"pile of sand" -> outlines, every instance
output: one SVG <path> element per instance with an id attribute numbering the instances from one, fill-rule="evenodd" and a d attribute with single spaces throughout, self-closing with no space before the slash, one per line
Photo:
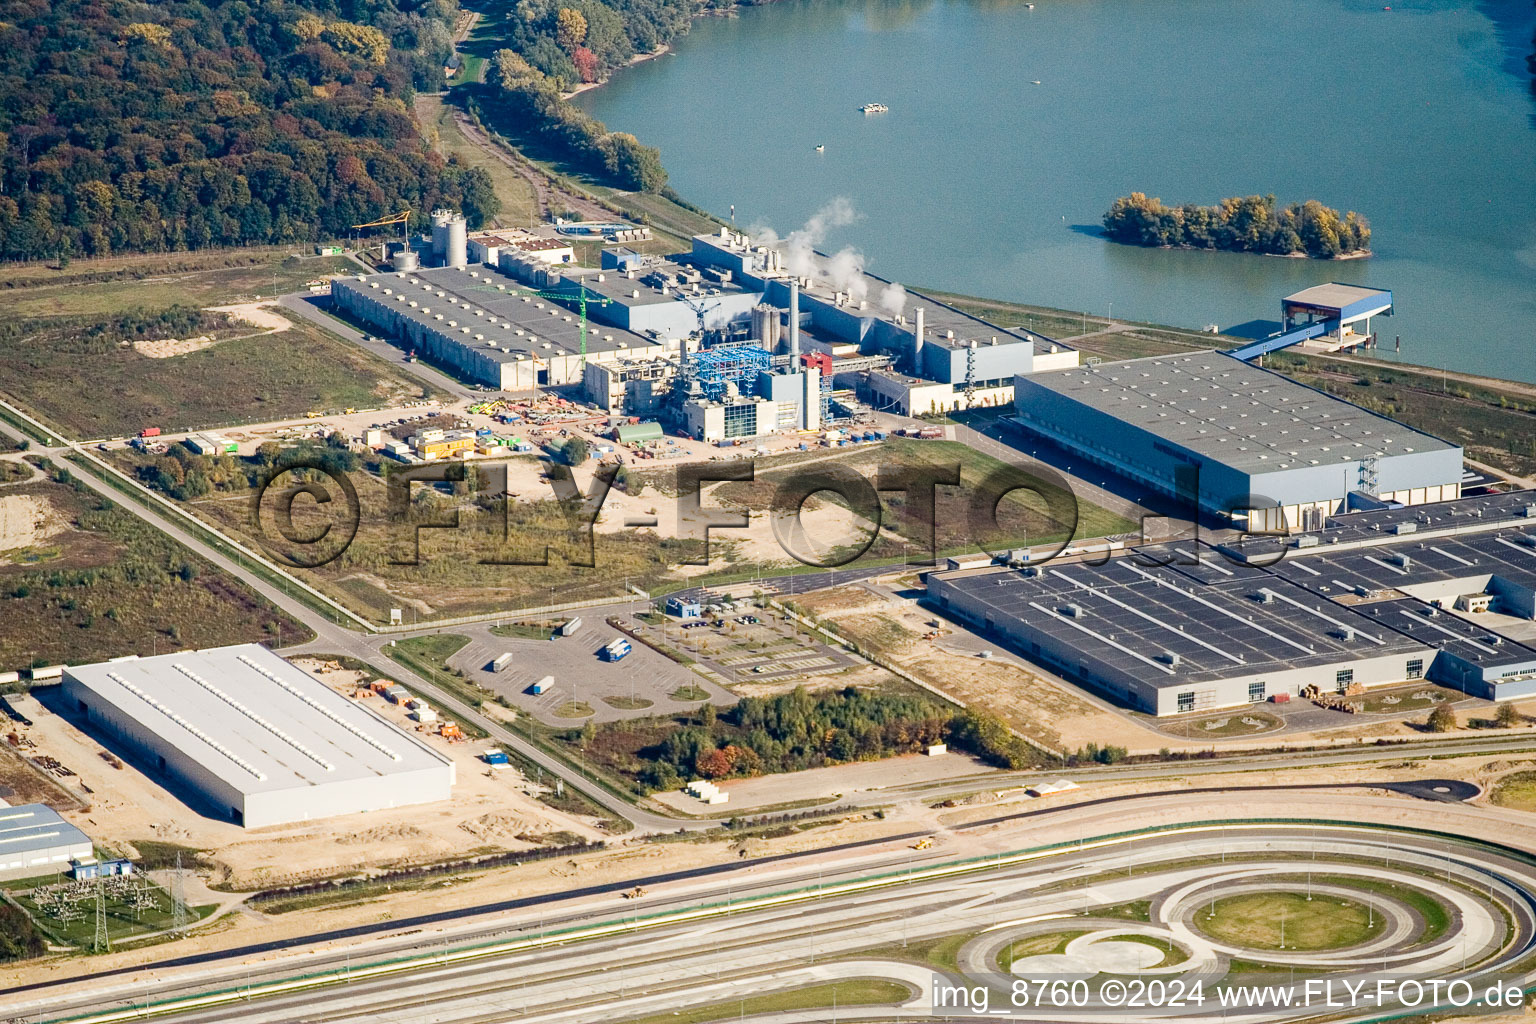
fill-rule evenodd
<path id="1" fill-rule="evenodd" d="M 46 497 L 22 494 L 0 497 L 0 552 L 29 548 L 62 531 L 64 524 Z"/>

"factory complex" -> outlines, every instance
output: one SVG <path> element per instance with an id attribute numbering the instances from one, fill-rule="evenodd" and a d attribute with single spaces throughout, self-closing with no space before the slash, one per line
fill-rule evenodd
<path id="1" fill-rule="evenodd" d="M 1448 501 L 1425 507 L 1381 509 L 1336 516 L 1319 529 L 1292 537 L 1284 558 L 1268 568 L 1243 561 L 1240 551 L 1185 544 L 1182 549 L 1141 549 L 1100 564 L 1074 563 L 937 572 L 928 576 L 928 600 L 950 614 L 1005 639 L 1021 653 L 1060 674 L 1139 710 L 1162 716 L 1242 706 L 1311 692 L 1355 694 L 1366 688 L 1424 679 L 1492 701 L 1536 695 L 1536 551 L 1536 491 Z"/>
<path id="2" fill-rule="evenodd" d="M 212 816 L 250 828 L 449 799 L 455 777 L 453 760 L 261 646 L 250 644 L 142 658 L 132 657 L 64 670 L 61 699 L 118 752 L 144 766 L 147 774 L 180 791 L 188 801 Z"/>
<path id="3" fill-rule="evenodd" d="M 461 218 L 434 216 L 429 270 L 413 250 L 397 252 L 392 272 L 335 280 L 331 291 L 334 306 L 422 356 L 499 390 L 527 391 L 546 386 L 578 385 L 597 406 L 621 418 L 664 418 L 704 441 L 747 438 L 789 430 L 814 430 L 871 408 L 911 415 L 1006 404 L 1014 398 L 1016 376 L 1078 365 L 1078 352 L 1035 333 L 1001 328 L 816 252 L 795 252 L 791 273 L 782 252 L 727 229 L 693 238 L 691 251 L 670 257 L 643 254 L 620 244 L 604 249 L 597 268 L 573 266 L 563 240 L 509 241 L 500 235 L 466 236 Z"/>
<path id="4" fill-rule="evenodd" d="M 1200 511 L 1235 521 L 1256 533 L 1321 529 L 1326 518 L 1346 511 L 1441 502 L 1461 496 L 1462 448 L 1221 352 L 1202 353 L 1161 356 L 1020 377 L 1015 387 L 1016 424 L 1078 456 L 1166 494 L 1199 506 Z"/>

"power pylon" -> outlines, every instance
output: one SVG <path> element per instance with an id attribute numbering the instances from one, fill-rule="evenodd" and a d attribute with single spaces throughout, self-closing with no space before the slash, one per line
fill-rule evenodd
<path id="1" fill-rule="evenodd" d="M 172 932 L 178 935 L 184 934 L 187 929 L 188 919 L 181 855 L 179 850 L 176 855 L 175 869 L 172 881 Z"/>
<path id="2" fill-rule="evenodd" d="M 105 889 L 103 876 L 98 875 L 96 879 L 95 910 L 95 929 L 92 946 L 92 952 L 98 954 L 110 952 L 110 942 L 107 929 L 105 906 Z"/>

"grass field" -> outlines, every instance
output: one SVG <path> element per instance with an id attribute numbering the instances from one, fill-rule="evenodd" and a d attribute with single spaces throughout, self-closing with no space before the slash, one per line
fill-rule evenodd
<path id="1" fill-rule="evenodd" d="M 1495 786 L 1490 799 L 1497 806 L 1528 812 L 1536 812 L 1536 771 L 1519 771 L 1503 776 Z"/>
<path id="2" fill-rule="evenodd" d="M 280 631 L 285 642 L 299 642 L 310 635 L 307 629 L 234 580 L 111 503 L 61 482 L 39 481 L 5 488 L 5 496 L 29 496 L 59 531 L 45 541 L 50 557 L 35 563 L 13 551 L 0 551 L 0 668 L 15 669 L 37 663 L 85 663 L 127 654 L 149 655 L 179 649 L 275 640 Z"/>
<path id="3" fill-rule="evenodd" d="M 1243 894 L 1214 900 L 1214 915 L 1207 910 L 1199 910 L 1191 920 L 1197 928 L 1218 941 L 1254 949 L 1281 950 L 1329 950 L 1355 946 L 1379 934 L 1386 926 L 1386 916 L 1372 914 L 1365 903 L 1317 893 L 1310 901 L 1304 893 L 1287 891 Z"/>
<path id="4" fill-rule="evenodd" d="M 80 380 L 80 355 L 44 321 L 34 321 L 38 330 L 8 338 L 0 335 L 0 392 L 44 421 L 82 438 L 123 436 L 154 425 L 167 431 L 209 428 L 299 416 L 306 412 L 375 407 L 425 396 L 422 386 L 403 377 L 380 360 L 303 321 L 288 331 L 223 341 L 210 348 L 164 359 L 151 358 L 123 345 L 91 357 L 93 379 L 110 383 L 110 396 Z"/>
<path id="5" fill-rule="evenodd" d="M 264 298 L 301 288 L 306 282 L 332 275 L 358 272 L 358 264 L 345 256 L 319 257 L 299 255 L 295 247 L 256 247 L 212 252 L 156 254 L 76 261 L 63 270 L 50 270 L 42 264 L 6 265 L 0 278 L 0 290 L 10 315 L 19 318 L 110 314 L 137 308 L 157 309 L 174 305 L 213 306 Z"/>
<path id="6" fill-rule="evenodd" d="M 1016 940 L 999 953 L 1000 967 L 1008 971 L 1016 960 L 1031 956 L 1063 953 L 1072 940 L 1086 933 L 1082 930 L 1065 930 L 1056 932 L 1051 932 Z"/>
<path id="7" fill-rule="evenodd" d="M 489 226 L 533 228 L 538 224 L 538 205 L 533 187 L 528 180 L 504 162 L 490 156 L 463 136 L 452 116 L 455 109 L 438 96 L 421 95 L 416 98 L 416 111 L 421 127 L 444 156 L 456 157 L 468 167 L 484 169 L 490 177 L 496 194 L 501 201 L 501 210 Z M 471 56 L 466 59 L 466 73 L 472 61 L 483 61 L 478 56 Z M 483 30 L 486 21 L 483 17 L 478 28 Z"/>
<path id="8" fill-rule="evenodd" d="M 136 909 L 123 899 L 109 895 L 103 900 L 108 938 L 112 944 L 171 929 L 173 922 L 171 898 L 164 890 L 151 884 L 148 889 L 155 900 L 154 906 Z M 31 892 L 14 897 L 35 922 L 39 929 L 56 943 L 89 950 L 95 935 L 94 900 L 74 905 L 80 917 L 66 922 L 43 911 L 34 900 Z M 197 922 L 217 909 L 215 905 L 187 906 L 189 921 Z"/>
<path id="9" fill-rule="evenodd" d="M 1008 468 L 999 460 L 959 442 L 893 438 L 879 445 L 836 452 L 797 453 L 760 459 L 754 481 L 722 484 L 715 491 L 719 501 L 756 510 L 772 509 L 779 489 L 800 478 L 806 470 L 834 465 L 851 468 L 868 478 L 895 467 L 927 468 L 959 465 L 960 486 L 936 488 L 933 539 L 941 555 L 976 550 L 983 541 L 992 549 L 1060 541 L 1066 537 L 1071 525 L 1073 537 L 1097 537 L 1134 531 L 1135 524 L 1107 510 L 1072 497 L 1042 481 L 1042 490 L 1063 500 L 1046 507 L 1032 493 L 1013 490 L 999 503 L 997 519 L 1002 535 L 973 536 L 970 501 L 982 488 L 983 484 Z M 883 492 L 882 534 L 856 564 L 900 557 L 908 552 L 919 558 L 927 551 L 931 524 L 914 509 L 909 509 L 902 492 Z M 1076 524 L 1067 522 L 1068 508 L 1075 508 Z M 827 496 L 827 500 L 847 506 L 838 498 Z"/>

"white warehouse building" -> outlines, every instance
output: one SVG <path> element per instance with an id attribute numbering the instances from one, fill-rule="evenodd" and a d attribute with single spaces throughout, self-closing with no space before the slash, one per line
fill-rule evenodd
<path id="1" fill-rule="evenodd" d="M 452 760 L 354 700 L 348 698 L 259 645 L 249 644 L 67 668 L 62 683 L 64 700 L 125 755 L 212 815 L 251 828 L 450 799 L 456 772 Z"/>

